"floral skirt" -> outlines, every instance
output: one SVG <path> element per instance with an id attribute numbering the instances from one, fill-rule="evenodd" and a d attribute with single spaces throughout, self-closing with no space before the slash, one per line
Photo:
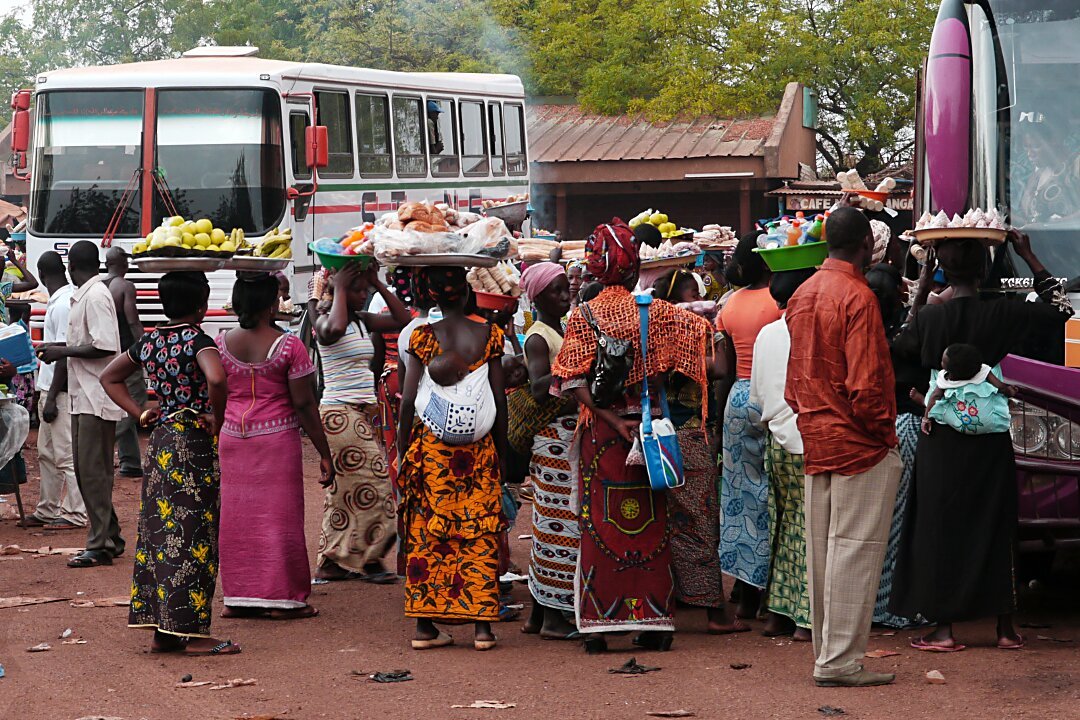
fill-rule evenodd
<path id="1" fill-rule="evenodd" d="M 216 442 L 193 417 L 179 416 L 156 427 L 151 434 L 145 459 L 128 624 L 133 627 L 152 627 L 164 633 L 185 636 L 210 637 L 211 609 L 218 567 L 219 476 Z"/>
<path id="2" fill-rule="evenodd" d="M 534 489 L 532 505 L 532 548 L 529 570 L 529 586 L 532 597 L 542 606 L 565 611 L 574 611 L 574 578 L 578 557 L 580 533 L 574 498 L 577 481 L 576 467 L 571 464 L 569 456 L 576 425 L 576 416 L 563 416 L 556 419 L 537 434 L 534 440 L 531 467 Z"/>
<path id="3" fill-rule="evenodd" d="M 326 491 L 317 562 L 320 568 L 327 560 L 349 571 L 362 572 L 367 564 L 377 562 L 388 552 L 396 537 L 396 515 L 383 451 L 376 438 L 377 408 L 373 405 L 342 405 L 322 405 L 320 413 L 336 472 L 334 482 Z"/>
<path id="4" fill-rule="evenodd" d="M 896 561 L 899 554 L 902 529 L 914 478 L 916 451 L 920 429 L 921 417 L 911 413 L 903 413 L 897 417 L 896 428 L 903 468 L 895 502 L 887 549 L 873 615 L 873 622 L 891 627 L 904 628 L 916 624 L 913 620 L 895 615 L 887 609 L 892 590 Z"/>
<path id="5" fill-rule="evenodd" d="M 766 467 L 774 490 L 776 522 L 773 543 L 773 553 L 768 590 L 767 606 L 770 611 L 788 617 L 799 627 L 811 628 L 811 621 L 806 554 L 803 456 L 787 452 L 771 435 L 766 447 Z"/>
<path id="6" fill-rule="evenodd" d="M 724 417 L 723 438 L 723 471 L 720 508 L 721 532 L 719 551 L 722 571 L 757 588 L 764 588 L 768 580 L 771 538 L 770 532 L 769 483 L 764 467 L 764 434 L 759 428 L 761 410 L 749 402 L 749 380 L 740 379 L 731 388 Z"/>
<path id="7" fill-rule="evenodd" d="M 715 454 L 710 457 L 709 447 L 702 430 L 679 430 L 678 437 L 684 463 L 685 485 L 668 491 L 668 517 L 671 536 L 672 562 L 676 597 L 683 602 L 697 607 L 720 608 L 725 605 L 720 564 L 717 549 L 720 535 L 718 505 L 719 481 Z"/>
<path id="8" fill-rule="evenodd" d="M 442 443 L 421 423 L 417 423 L 398 478 L 403 500 L 401 511 L 404 528 L 403 546 L 406 557 L 405 616 L 449 622 L 497 621 L 499 614 L 498 574 L 499 568 L 499 537 L 505 526 L 502 515 L 502 493 L 499 481 L 498 458 L 490 435 L 470 445 L 452 446 Z"/>

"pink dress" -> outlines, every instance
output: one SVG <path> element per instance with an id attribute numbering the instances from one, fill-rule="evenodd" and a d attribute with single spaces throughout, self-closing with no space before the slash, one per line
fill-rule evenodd
<path id="1" fill-rule="evenodd" d="M 221 499 L 219 541 L 220 572 L 225 606 L 275 609 L 294 609 L 306 606 L 310 590 L 310 571 L 304 531 L 304 503 L 302 453 L 299 421 L 291 402 L 287 381 L 316 372 L 300 339 L 285 334 L 262 363 L 241 362 L 228 351 L 223 333 L 216 340 L 227 377 L 228 399 L 219 445 L 221 476 Z"/>

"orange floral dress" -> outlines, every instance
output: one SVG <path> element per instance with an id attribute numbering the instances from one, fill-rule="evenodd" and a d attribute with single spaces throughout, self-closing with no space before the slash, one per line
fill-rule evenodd
<path id="1" fill-rule="evenodd" d="M 406 555 L 405 615 L 449 622 L 496 621 L 499 614 L 498 565 L 499 533 L 506 528 L 501 509 L 501 490 L 498 458 L 491 434 L 469 445 L 449 445 L 436 438 L 423 422 L 416 420 L 397 480 L 402 499 L 400 511 L 404 526 L 404 551 Z M 410 350 L 425 366 L 442 352 L 431 325 L 418 327 L 411 336 Z M 483 356 L 468 368 L 472 371 L 503 354 L 504 333 L 493 325 Z"/>

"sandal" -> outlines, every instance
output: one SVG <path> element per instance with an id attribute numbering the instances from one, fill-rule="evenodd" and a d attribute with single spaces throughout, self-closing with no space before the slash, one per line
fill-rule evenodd
<path id="1" fill-rule="evenodd" d="M 1025 640 L 1023 636 L 1017 633 L 1017 639 L 1016 641 L 1001 639 L 998 640 L 997 647 L 998 649 L 1009 650 L 1017 650 L 1025 648 Z"/>
<path id="2" fill-rule="evenodd" d="M 269 617 L 270 611 L 264 608 L 241 606 L 225 606 L 219 617 L 230 619 L 265 619 Z"/>
<path id="3" fill-rule="evenodd" d="M 397 573 L 385 570 L 377 572 L 366 574 L 357 574 L 356 578 L 363 582 L 379 585 L 397 584 L 398 580 Z"/>
<path id="4" fill-rule="evenodd" d="M 68 568 L 85 568 L 109 565 L 113 565 L 113 558 L 108 552 L 85 550 L 85 551 L 69 560 L 67 564 Z"/>
<path id="5" fill-rule="evenodd" d="M 669 632 L 653 631 L 645 631 L 635 636 L 632 640 L 632 644 L 643 649 L 663 652 L 667 652 L 671 649 L 673 642 L 673 634 Z"/>
<path id="6" fill-rule="evenodd" d="M 412 649 L 417 650 L 423 650 L 439 648 L 453 645 L 454 640 L 452 636 L 441 631 L 435 638 L 425 639 L 414 639 L 410 641 Z"/>
<path id="7" fill-rule="evenodd" d="M 552 633 L 541 630 L 539 634 L 542 639 L 556 641 L 576 640 L 581 639 L 582 635 L 577 629 L 565 634 Z"/>
<path id="8" fill-rule="evenodd" d="M 484 640 L 474 639 L 474 649 L 478 651 L 487 651 L 495 648 L 497 643 L 496 637 L 489 640 Z"/>
<path id="9" fill-rule="evenodd" d="M 183 654 L 189 656 L 200 656 L 231 655 L 238 654 L 242 651 L 241 647 L 230 640 L 226 640 L 206 650 L 191 650 L 185 646 L 183 650 Z"/>
<path id="10" fill-rule="evenodd" d="M 944 645 L 929 641 L 924 637 L 912 638 L 909 644 L 914 649 L 927 652 L 946 653 L 960 652 L 966 649 L 966 645 L 958 644 L 952 639 L 952 645 Z"/>

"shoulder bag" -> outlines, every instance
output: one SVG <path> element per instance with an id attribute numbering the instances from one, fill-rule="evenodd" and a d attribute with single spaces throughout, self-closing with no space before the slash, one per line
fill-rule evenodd
<path id="1" fill-rule="evenodd" d="M 674 425 L 671 420 L 664 385 L 660 387 L 659 397 L 663 417 L 653 420 L 648 385 L 647 353 L 648 313 L 653 296 L 644 294 L 635 296 L 639 308 L 641 331 L 641 345 L 643 360 L 643 372 L 641 401 L 642 409 L 642 420 L 639 431 L 641 444 L 646 463 L 646 468 L 652 489 L 657 491 L 681 487 L 685 481 L 682 456 Z"/>

